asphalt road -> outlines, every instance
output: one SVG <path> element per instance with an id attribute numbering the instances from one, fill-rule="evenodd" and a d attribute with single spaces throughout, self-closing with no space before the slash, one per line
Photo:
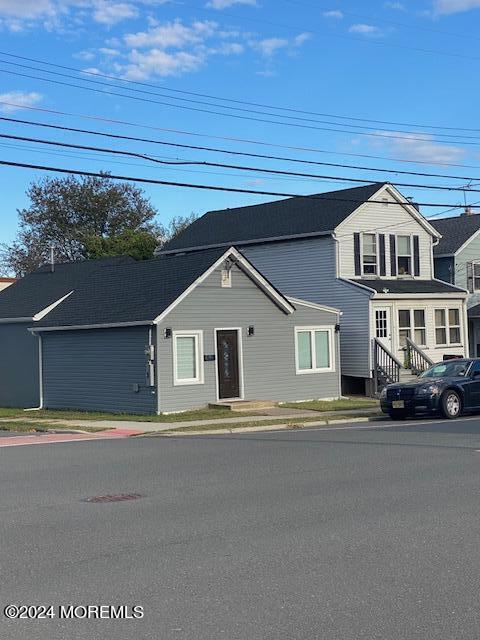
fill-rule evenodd
<path id="1" fill-rule="evenodd" d="M 479 417 L 455 422 L 409 422 L 390 428 L 351 430 L 317 430 L 193 438 L 151 438 L 0 448 L 0 616 L 6 604 L 55 605 L 76 604 L 142 605 L 146 613 L 142 620 L 9 620 L 0 617 L 1 640 L 171 640 L 359 640 L 458 640 L 479 638 L 480 548 L 480 421 Z M 142 499 L 111 503 L 87 503 L 84 497 L 133 492 L 143 495 Z"/>

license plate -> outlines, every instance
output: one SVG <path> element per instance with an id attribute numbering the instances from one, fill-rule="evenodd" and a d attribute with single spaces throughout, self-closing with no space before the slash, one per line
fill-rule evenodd
<path id="1" fill-rule="evenodd" d="M 404 408 L 404 401 L 402 400 L 395 400 L 393 401 L 392 402 L 392 408 L 397 409 Z"/>

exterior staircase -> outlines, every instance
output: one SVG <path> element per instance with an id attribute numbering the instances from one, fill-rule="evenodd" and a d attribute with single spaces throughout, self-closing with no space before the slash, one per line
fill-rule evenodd
<path id="1" fill-rule="evenodd" d="M 394 383 L 399 382 L 403 383 L 412 381 L 421 373 L 432 366 L 433 362 L 408 336 L 406 340 L 404 363 L 400 362 L 377 338 L 373 338 L 373 365 L 374 395 L 378 395 L 384 386 Z"/>

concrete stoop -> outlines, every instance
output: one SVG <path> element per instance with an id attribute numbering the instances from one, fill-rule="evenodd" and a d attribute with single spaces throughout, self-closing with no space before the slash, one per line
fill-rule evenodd
<path id="1" fill-rule="evenodd" d="M 227 409 L 235 412 L 250 411 L 254 411 L 262 409 L 271 409 L 276 407 L 278 403 L 270 400 L 235 400 L 233 401 L 222 401 L 215 403 L 210 403 L 208 406 L 213 409 Z"/>

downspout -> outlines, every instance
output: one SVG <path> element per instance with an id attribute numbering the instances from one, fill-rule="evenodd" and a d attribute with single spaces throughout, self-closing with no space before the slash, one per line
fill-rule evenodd
<path id="1" fill-rule="evenodd" d="M 38 348 L 39 360 L 39 405 L 38 407 L 25 408 L 24 411 L 35 411 L 40 410 L 44 408 L 43 385 L 43 364 L 42 341 L 42 335 L 36 334 L 38 339 L 39 349 Z"/>
<path id="2" fill-rule="evenodd" d="M 466 297 L 463 301 L 464 325 L 464 333 L 465 353 L 465 357 L 470 357 L 469 338 L 469 326 L 468 322 L 467 301 Z"/>

